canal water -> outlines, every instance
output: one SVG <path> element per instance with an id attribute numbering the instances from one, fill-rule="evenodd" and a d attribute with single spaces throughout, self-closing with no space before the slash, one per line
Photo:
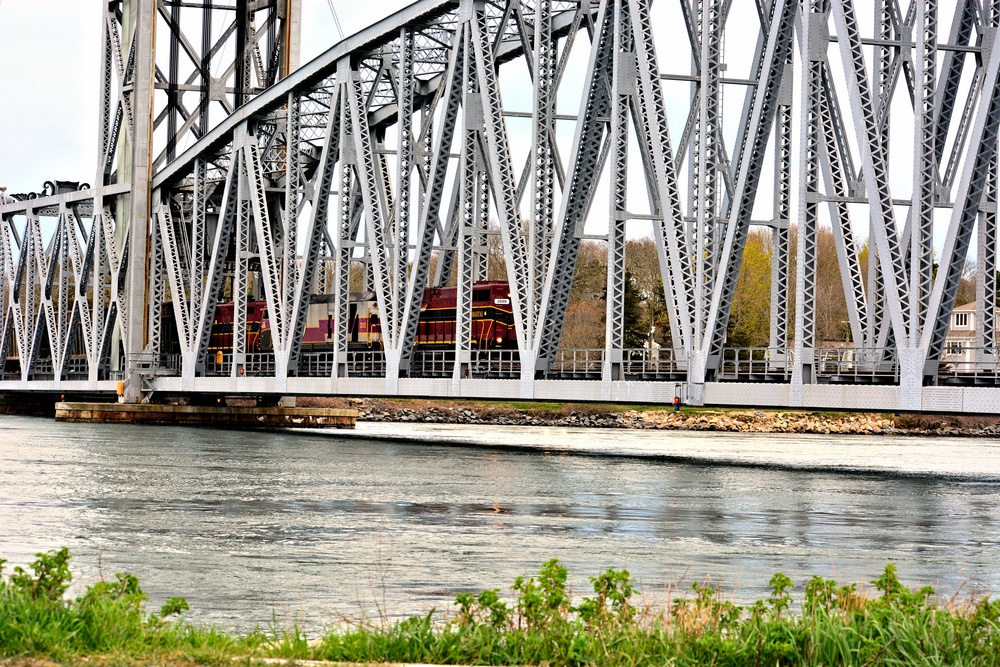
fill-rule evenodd
<path id="1" fill-rule="evenodd" d="M 609 567 L 629 569 L 653 602 L 708 578 L 739 603 L 763 596 L 772 573 L 789 574 L 798 590 L 814 574 L 846 581 L 870 581 L 891 561 L 909 585 L 931 585 L 943 593 L 1000 594 L 1000 443 L 982 439 L 910 438 L 383 424 L 359 424 L 357 432 L 252 432 L 202 428 L 64 424 L 41 418 L 0 415 L 0 555 L 14 565 L 28 563 L 37 551 L 69 545 L 80 585 L 123 570 L 139 576 L 154 608 L 170 595 L 188 598 L 191 620 L 244 629 L 297 619 L 315 630 L 344 617 L 413 614 L 447 606 L 458 592 L 507 587 L 518 575 L 535 572 L 546 559 L 557 558 L 569 567 L 575 592 L 587 593 L 590 577 Z"/>

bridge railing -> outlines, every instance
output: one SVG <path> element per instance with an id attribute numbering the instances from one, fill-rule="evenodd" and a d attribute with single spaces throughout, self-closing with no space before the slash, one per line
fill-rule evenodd
<path id="1" fill-rule="evenodd" d="M 791 378 L 795 350 L 784 347 L 748 347 L 746 348 L 724 348 L 720 371 L 720 379 L 730 381 L 740 381 L 751 382 L 756 381 L 789 382 Z"/>
<path id="2" fill-rule="evenodd" d="M 133 371 L 145 376 L 175 376 L 181 373 L 181 356 L 177 354 L 143 353 L 131 353 L 128 358 L 128 367 Z"/>
<path id="3" fill-rule="evenodd" d="M 81 378 L 86 379 L 89 371 L 89 364 L 86 357 L 71 357 L 67 362 L 64 371 L 69 378 Z"/>
<path id="4" fill-rule="evenodd" d="M 231 374 L 233 359 L 232 353 L 210 353 L 206 361 L 204 375 L 208 377 L 227 377 Z"/>
<path id="5" fill-rule="evenodd" d="M 548 376 L 554 379 L 600 379 L 604 360 L 604 349 L 558 349 L 555 358 L 550 364 Z"/>
<path id="6" fill-rule="evenodd" d="M 817 380 L 835 383 L 854 384 L 887 384 L 898 383 L 900 370 L 897 350 L 890 348 L 872 348 L 839 347 L 835 348 L 815 348 L 814 353 Z"/>
<path id="7" fill-rule="evenodd" d="M 53 359 L 49 357 L 36 359 L 30 376 L 37 380 L 46 379 L 54 379 L 54 366 Z"/>
<path id="8" fill-rule="evenodd" d="M 386 371 L 386 364 L 384 352 L 378 351 L 349 351 L 346 353 L 347 367 L 347 373 L 349 377 L 385 377 Z"/>
<path id="9" fill-rule="evenodd" d="M 947 385 L 994 386 L 1000 385 L 1000 349 L 992 348 L 961 347 L 946 350 L 938 367 L 938 383 Z"/>
<path id="10" fill-rule="evenodd" d="M 301 355 L 298 366 L 297 375 L 301 377 L 331 377 L 333 373 L 335 360 L 335 352 L 306 352 Z"/>
<path id="11" fill-rule="evenodd" d="M 518 350 L 476 350 L 472 352 L 470 366 L 470 376 L 478 378 L 487 378 L 508 379 L 520 376 L 521 368 Z"/>
<path id="12" fill-rule="evenodd" d="M 622 372 L 626 379 L 657 380 L 664 380 L 679 379 L 687 374 L 687 363 L 683 351 L 670 348 L 633 348 L 623 350 L 622 365 Z"/>
<path id="13" fill-rule="evenodd" d="M 245 375 L 252 377 L 269 377 L 275 375 L 275 358 L 273 353 L 252 353 L 246 355 L 243 369 Z"/>
<path id="14" fill-rule="evenodd" d="M 453 373 L 455 355 L 453 350 L 415 350 L 412 355 L 409 373 L 411 377 L 451 377 Z"/>

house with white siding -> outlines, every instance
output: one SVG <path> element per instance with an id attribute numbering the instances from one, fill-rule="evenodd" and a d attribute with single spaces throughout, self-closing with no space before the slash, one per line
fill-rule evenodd
<path id="1" fill-rule="evenodd" d="M 975 361 L 976 339 L 976 303 L 972 302 L 955 308 L 950 316 L 949 329 L 947 333 L 941 361 L 945 363 L 955 363 L 960 371 L 963 367 L 971 371 L 971 364 Z M 1000 329 L 996 335 L 1000 340 Z"/>

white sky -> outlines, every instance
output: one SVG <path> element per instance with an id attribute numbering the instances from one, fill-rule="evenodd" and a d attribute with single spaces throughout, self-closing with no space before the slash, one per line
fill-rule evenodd
<path id="1" fill-rule="evenodd" d="M 44 181 L 55 179 L 94 182 L 97 147 L 97 109 L 100 75 L 101 0 L 1 0 L 0 5 L 0 120 L 0 183 L 8 184 L 9 192 L 41 191 Z M 302 63 L 311 60 L 338 41 L 338 35 L 326 0 L 303 0 Z M 349 35 L 409 4 L 408 0 L 372 0 L 365 2 L 334 0 L 344 32 Z"/>

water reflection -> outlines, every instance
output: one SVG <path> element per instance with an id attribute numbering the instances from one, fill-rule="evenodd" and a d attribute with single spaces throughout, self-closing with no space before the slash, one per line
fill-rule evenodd
<path id="1" fill-rule="evenodd" d="M 333 620 L 332 611 L 356 616 L 384 594 L 394 614 L 415 613 L 447 603 L 456 592 L 502 586 L 554 556 L 567 563 L 582 591 L 588 577 L 607 567 L 628 567 L 653 592 L 686 571 L 686 584 L 707 574 L 744 600 L 761 595 L 772 572 L 783 570 L 798 584 L 813 574 L 856 580 L 873 579 L 886 561 L 895 561 L 909 583 L 936 585 L 948 593 L 968 578 L 984 592 L 996 593 L 998 484 L 990 478 L 982 481 L 691 464 L 670 461 L 536 453 L 312 435 L 110 425 L 78 426 L 25 417 L 0 417 L 0 553 L 14 564 L 27 562 L 35 551 L 67 544 L 76 553 L 75 566 L 86 580 L 97 576 L 99 556 L 105 571 L 129 570 L 142 578 L 155 605 L 172 594 L 188 597 L 195 619 L 245 627 L 298 613 L 314 625 Z M 727 446 L 746 455 L 763 441 L 730 434 L 696 443 L 720 451 Z M 954 449 L 953 441 L 919 442 L 919 449 L 932 460 Z M 619 444 L 651 447 L 644 433 L 616 433 Z M 964 440 L 968 472 L 987 456 Z M 660 435 L 660 448 L 669 449 L 685 434 Z M 575 433 L 576 442 L 599 441 L 606 433 Z M 816 454 L 802 448 L 802 462 Z"/>

